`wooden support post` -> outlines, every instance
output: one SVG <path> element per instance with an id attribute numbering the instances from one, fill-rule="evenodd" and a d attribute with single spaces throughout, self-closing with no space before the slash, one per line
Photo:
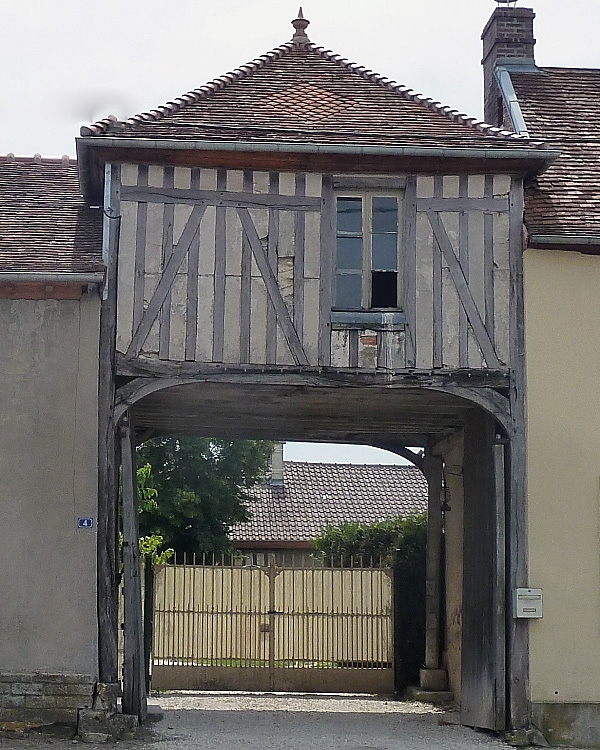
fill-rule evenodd
<path id="1" fill-rule="evenodd" d="M 528 587 L 527 490 L 527 468 L 525 418 L 525 352 L 523 278 L 523 217 L 524 205 L 522 181 L 514 176 L 509 196 L 510 206 L 509 244 L 510 262 L 510 354 L 511 376 L 510 401 L 513 429 L 510 439 L 510 490 L 507 518 L 509 539 L 508 550 L 508 584 L 507 588 L 508 636 L 508 672 L 509 726 L 516 729 L 529 727 L 530 718 L 529 691 L 529 633 L 527 620 L 512 618 L 512 593 L 518 587 Z"/>
<path id="2" fill-rule="evenodd" d="M 128 415 L 123 418 L 120 430 L 121 445 L 123 502 L 123 557 L 125 598 L 124 603 L 125 624 L 124 637 L 123 690 L 122 704 L 123 713 L 136 715 L 141 723 L 145 720 L 147 713 L 147 704 L 145 682 L 144 648 L 142 616 L 141 575 L 141 565 L 139 549 L 139 529 L 133 437 Z"/>
<path id="3" fill-rule="evenodd" d="M 97 525 L 97 600 L 99 678 L 102 683 L 116 683 L 118 678 L 118 462 L 116 458 L 117 450 L 114 417 L 118 248 L 120 228 L 119 187 L 119 167 L 107 164 L 105 180 L 104 254 L 107 271 L 100 316 L 98 405 L 98 502 Z"/>
<path id="4" fill-rule="evenodd" d="M 426 569 L 426 623 L 425 670 L 439 670 L 440 660 L 440 613 L 442 526 L 441 502 L 443 461 L 441 457 L 432 455 L 428 451 L 424 457 L 423 468 L 428 486 L 428 513 L 427 536 Z"/>
<path id="5" fill-rule="evenodd" d="M 495 594 L 495 616 L 492 630 L 495 647 L 495 656 L 494 660 L 496 680 L 495 707 L 496 726 L 501 730 L 506 727 L 506 601 L 506 498 L 505 475 L 505 447 L 500 441 L 493 445 L 495 504 L 496 513 L 495 578 L 494 582 Z"/>

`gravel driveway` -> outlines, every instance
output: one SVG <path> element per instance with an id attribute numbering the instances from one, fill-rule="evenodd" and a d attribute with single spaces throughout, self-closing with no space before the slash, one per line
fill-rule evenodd
<path id="1" fill-rule="evenodd" d="M 179 692 L 159 696 L 157 702 L 165 714 L 162 720 L 141 731 L 138 739 L 118 743 L 119 750 L 279 750 L 420 750 L 482 750 L 486 748 L 502 750 L 510 747 L 494 736 L 457 726 L 457 715 L 420 703 L 408 703 L 363 696 L 320 696 L 269 694 L 195 693 Z M 0 738 L 1 750 L 29 750 L 44 748 L 51 750 L 72 750 L 75 743 L 66 730 L 48 730 L 39 733 L 31 732 L 22 738 Z"/>

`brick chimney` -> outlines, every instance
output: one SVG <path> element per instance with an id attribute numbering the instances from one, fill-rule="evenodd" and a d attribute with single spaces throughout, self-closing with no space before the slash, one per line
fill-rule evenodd
<path id="1" fill-rule="evenodd" d="M 483 49 L 484 89 L 484 119 L 487 123 L 498 126 L 506 125 L 504 115 L 505 111 L 500 90 L 494 72 L 497 65 L 502 66 L 509 70 L 518 68 L 522 70 L 535 70 L 533 24 L 535 15 L 532 9 L 515 7 L 497 7 L 482 32 Z"/>

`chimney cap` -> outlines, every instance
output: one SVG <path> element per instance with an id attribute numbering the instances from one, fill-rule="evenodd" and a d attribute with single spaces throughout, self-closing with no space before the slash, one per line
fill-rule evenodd
<path id="1" fill-rule="evenodd" d="M 516 5 L 517 0 L 495 0 L 495 1 L 499 6 L 502 5 L 507 5 L 510 7 L 515 7 Z"/>

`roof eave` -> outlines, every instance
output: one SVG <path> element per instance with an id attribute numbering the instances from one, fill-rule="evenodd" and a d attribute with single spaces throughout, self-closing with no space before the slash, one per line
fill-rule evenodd
<path id="1" fill-rule="evenodd" d="M 101 194 L 102 171 L 93 156 L 93 149 L 113 149 L 121 162 L 120 152 L 141 149 L 148 151 L 184 151 L 293 154 L 356 156 L 369 157 L 387 156 L 416 159 L 421 158 L 499 160 L 516 160 L 523 163 L 523 172 L 530 174 L 540 174 L 560 155 L 560 151 L 539 147 L 523 146 L 483 147 L 447 147 L 386 145 L 380 146 L 357 144 L 335 144 L 280 142 L 189 140 L 128 138 L 103 136 L 76 138 L 81 189 L 88 200 L 93 196 Z"/>
<path id="2" fill-rule="evenodd" d="M 562 249 L 589 254 L 600 254 L 600 235 L 552 234 L 530 233 L 528 237 L 528 247 L 532 249 L 549 249 L 558 250 Z"/>
<path id="3" fill-rule="evenodd" d="M 13 283 L 62 283 L 85 284 L 101 284 L 104 280 L 104 272 L 81 273 L 61 272 L 24 272 L 0 271 L 0 282 Z"/>

